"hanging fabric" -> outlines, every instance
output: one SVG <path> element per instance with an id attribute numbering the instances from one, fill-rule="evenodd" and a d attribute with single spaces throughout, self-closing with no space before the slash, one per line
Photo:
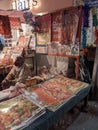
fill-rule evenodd
<path id="1" fill-rule="evenodd" d="M 51 39 L 52 43 L 61 43 L 62 41 L 62 33 L 63 21 L 63 17 L 64 11 L 62 10 L 63 11 L 59 11 L 52 13 L 51 18 L 52 25 L 51 30 L 51 37 L 52 35 Z"/>
<path id="2" fill-rule="evenodd" d="M 4 35 L 7 39 L 8 38 L 12 37 L 11 34 L 11 30 L 9 17 L 7 16 L 0 16 L 0 34 Z"/>
<path id="3" fill-rule="evenodd" d="M 11 29 L 19 30 L 19 29 L 21 25 L 20 18 L 10 17 L 10 21 Z"/>
<path id="4" fill-rule="evenodd" d="M 89 27 L 89 11 L 90 9 L 88 5 L 85 5 L 83 8 L 83 27 Z"/>

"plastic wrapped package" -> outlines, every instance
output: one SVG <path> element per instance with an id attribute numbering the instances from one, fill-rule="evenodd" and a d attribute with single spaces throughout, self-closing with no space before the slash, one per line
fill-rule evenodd
<path id="1" fill-rule="evenodd" d="M 0 130 L 16 130 L 21 128 L 21 129 L 26 126 L 33 121 L 43 113 L 42 110 L 42 108 L 40 108 L 33 103 L 22 95 L 19 96 L 14 98 L 7 101 L 1 102 L 0 105 Z"/>

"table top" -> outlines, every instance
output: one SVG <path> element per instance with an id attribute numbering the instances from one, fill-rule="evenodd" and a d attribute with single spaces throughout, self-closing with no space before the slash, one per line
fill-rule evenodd
<path id="1" fill-rule="evenodd" d="M 84 98 L 87 96 L 90 90 L 91 86 L 89 84 L 88 86 L 77 93 L 76 96 L 73 97 L 64 104 L 57 110 L 54 112 L 47 110 L 46 109 L 46 113 L 33 122 L 28 126 L 25 128 L 23 129 L 25 130 L 29 130 L 27 129 L 32 130 L 47 130 L 55 123 L 61 119 L 59 118 L 63 118 L 61 117 L 74 106 Z"/>

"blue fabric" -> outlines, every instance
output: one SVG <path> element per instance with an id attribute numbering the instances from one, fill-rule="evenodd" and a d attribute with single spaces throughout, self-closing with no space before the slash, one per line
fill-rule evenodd
<path id="1" fill-rule="evenodd" d="M 5 43 L 4 38 L 3 36 L 0 36 L 0 53 L 2 51 Z"/>
<path id="2" fill-rule="evenodd" d="M 46 113 L 39 118 L 23 130 L 48 130 L 52 125 L 60 120 L 64 114 L 68 111 L 80 101 L 85 97 L 87 96 L 90 90 L 91 86 L 89 86 L 79 91 L 76 95 L 76 96 L 73 97 L 64 104 L 57 110 L 54 112 L 47 110 L 46 109 Z"/>
<path id="3" fill-rule="evenodd" d="M 3 45 L 5 44 L 5 41 L 3 36 L 0 36 L 0 40 Z"/>
<path id="4" fill-rule="evenodd" d="M 85 0 L 85 2 L 84 0 L 85 4 L 91 6 L 89 7 L 93 7 L 98 6 L 98 0 Z"/>

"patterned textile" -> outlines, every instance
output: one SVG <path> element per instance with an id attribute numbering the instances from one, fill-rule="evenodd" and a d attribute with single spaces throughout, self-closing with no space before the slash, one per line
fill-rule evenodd
<path id="1" fill-rule="evenodd" d="M 78 8 L 74 8 L 70 10 L 65 10 L 64 15 L 64 19 L 63 34 L 63 43 L 66 44 L 70 45 L 75 43 L 77 33 L 79 20 L 79 13 L 80 15 Z"/>
<path id="2" fill-rule="evenodd" d="M 40 30 L 40 31 L 37 35 L 37 45 L 45 45 L 50 43 L 51 39 L 51 16 L 49 15 L 43 15 L 45 16 L 37 17 L 36 20 L 38 23 Z"/>
<path id="3" fill-rule="evenodd" d="M 52 21 L 52 32 L 51 30 L 52 36 L 52 42 L 57 43 L 61 42 L 62 40 L 62 34 L 63 20 L 64 16 L 63 13 L 64 15 L 63 11 L 59 11 L 57 12 L 56 12 L 52 14 L 52 19 L 51 17 Z"/>

